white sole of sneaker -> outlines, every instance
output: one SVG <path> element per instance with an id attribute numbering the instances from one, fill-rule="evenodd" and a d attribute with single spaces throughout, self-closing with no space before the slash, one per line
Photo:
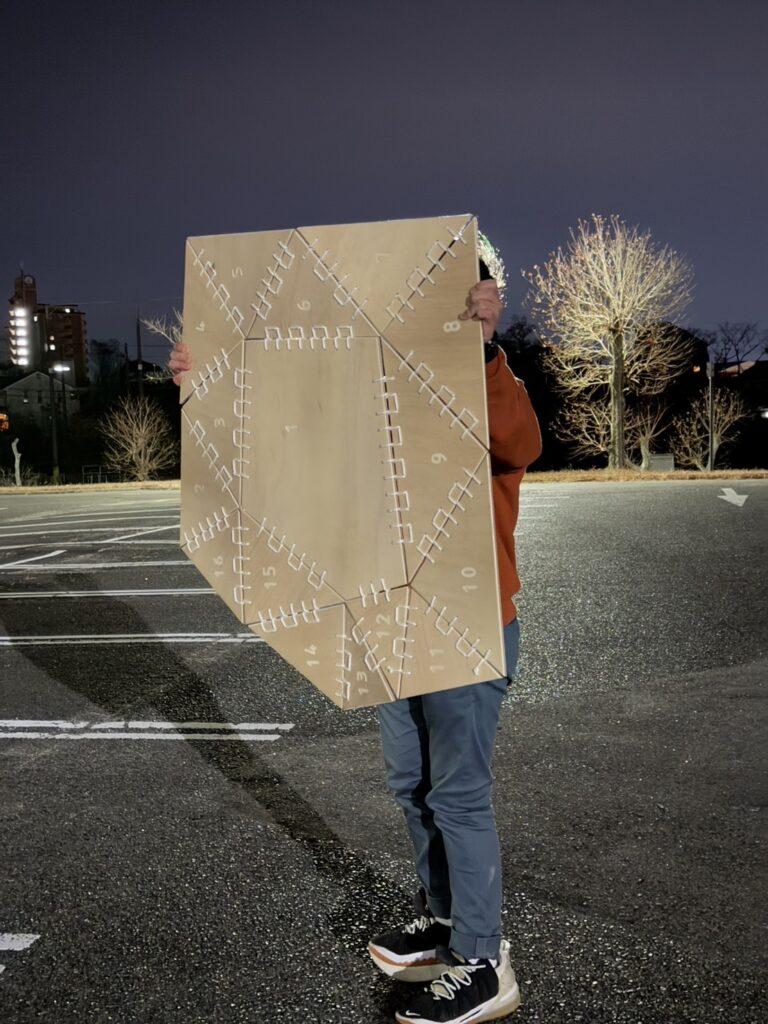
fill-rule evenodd
<path id="1" fill-rule="evenodd" d="M 421 960 L 413 959 L 402 961 L 395 961 L 390 953 L 369 942 L 368 951 L 376 966 L 385 974 L 394 980 L 409 983 L 427 983 L 436 979 L 445 969 L 445 964 L 433 957 L 428 956 Z"/>
<path id="2" fill-rule="evenodd" d="M 519 988 L 516 983 L 502 998 L 496 997 L 459 1018 L 455 1018 L 450 1024 L 480 1024 L 501 1019 L 511 1014 L 517 1010 L 521 1003 Z M 395 1019 L 399 1024 L 435 1024 L 425 1018 L 406 1016 L 396 1012 Z"/>

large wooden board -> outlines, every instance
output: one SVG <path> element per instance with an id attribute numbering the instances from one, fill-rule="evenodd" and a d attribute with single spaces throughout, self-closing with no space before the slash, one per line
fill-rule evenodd
<path id="1" fill-rule="evenodd" d="M 506 671 L 497 578 L 482 340 L 479 324 L 457 320 L 468 292 L 478 278 L 475 219 L 465 215 L 377 224 L 341 225 L 188 239 L 183 336 L 196 365 L 182 389 L 182 547 L 236 615 L 341 707 L 357 707 L 498 677 Z"/>

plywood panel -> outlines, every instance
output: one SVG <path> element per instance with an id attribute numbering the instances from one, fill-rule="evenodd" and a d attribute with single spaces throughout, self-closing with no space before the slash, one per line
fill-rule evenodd
<path id="1" fill-rule="evenodd" d="M 222 488 L 209 475 L 207 462 L 203 459 L 202 449 L 193 444 L 186 446 L 184 464 L 191 479 L 182 498 L 180 533 L 182 549 L 193 562 L 204 577 L 241 621 L 243 617 L 242 577 L 236 542 L 241 513 L 228 490 Z"/>
<path id="2" fill-rule="evenodd" d="M 418 547 L 425 559 L 410 581 L 419 594 L 450 619 L 455 619 L 473 640 L 479 640 L 482 646 L 490 649 L 493 663 L 501 667 L 504 663 L 503 632 L 497 590 L 489 587 L 486 581 L 498 578 L 494 534 L 487 529 L 492 499 L 491 490 L 490 458 L 487 454 L 472 471 L 462 468 L 436 515 L 432 529 L 421 538 Z"/>
<path id="3" fill-rule="evenodd" d="M 274 631 L 275 623 L 293 625 L 296 619 L 304 619 L 312 610 L 341 604 L 344 599 L 327 584 L 327 570 L 308 560 L 304 552 L 288 545 L 285 538 L 263 520 L 259 522 L 244 512 L 241 523 L 245 602 L 244 621 Z"/>
<path id="4" fill-rule="evenodd" d="M 457 262 L 459 249 L 474 260 L 474 275 L 476 279 L 477 258 L 475 252 L 474 220 L 466 214 L 453 217 L 433 218 L 363 224 L 305 227 L 298 229 L 313 254 L 338 285 L 362 311 L 379 333 L 403 310 L 408 310 L 421 293 L 435 287 L 433 282 L 440 274 L 439 266 L 445 261 Z"/>
<path id="5" fill-rule="evenodd" d="M 327 575 L 328 585 L 348 599 L 382 581 L 390 589 L 405 582 L 403 558 L 398 536 L 391 466 L 388 453 L 385 406 L 380 387 L 381 367 L 378 344 L 370 339 L 328 349 L 265 349 L 252 342 L 246 342 L 246 373 L 249 384 L 248 477 L 243 486 L 243 504 L 257 522 L 263 522 Z"/>
<path id="6" fill-rule="evenodd" d="M 417 371 L 406 363 L 385 343 L 382 348 L 389 398 L 391 433 L 397 457 L 403 461 L 402 473 L 397 481 L 407 575 L 410 580 L 423 559 L 419 546 L 423 536 L 436 528 L 434 521 L 439 509 L 446 504 L 446 497 L 457 479 L 457 469 L 467 467 L 471 472 L 486 452 L 467 425 L 461 422 L 425 383 Z"/>
<path id="7" fill-rule="evenodd" d="M 346 604 L 352 620 L 351 635 L 353 640 L 364 648 L 364 660 L 368 669 L 376 668 L 387 682 L 395 696 L 399 696 L 403 672 L 404 643 L 407 627 L 407 614 L 410 588 L 402 587 L 393 591 L 379 592 Z"/>
<path id="8" fill-rule="evenodd" d="M 201 488 L 227 491 L 235 504 L 239 505 L 241 497 L 241 467 L 242 449 L 239 443 L 242 418 L 243 377 L 242 373 L 243 357 L 242 342 L 235 347 L 213 372 L 194 389 L 182 412 L 182 478 L 192 486 L 182 489 L 182 512 L 194 493 L 201 493 Z M 195 459 L 190 461 L 194 451 Z"/>
<path id="9" fill-rule="evenodd" d="M 487 441 L 483 352 L 479 325 L 456 320 L 477 274 L 474 220 L 465 216 L 371 225 L 348 225 L 190 239 L 185 287 L 184 335 L 196 366 L 183 390 L 182 531 L 184 548 L 236 615 L 341 707 L 359 707 L 502 675 L 503 651 L 496 572 Z"/>
<path id="10" fill-rule="evenodd" d="M 186 247 L 183 325 L 183 340 L 190 347 L 195 363 L 194 372 L 186 376 L 181 385 L 181 401 L 186 401 L 197 387 L 202 384 L 232 348 L 245 337 L 254 321 L 263 319 L 280 287 L 282 275 L 293 260 L 290 244 L 293 230 L 220 236 L 201 236 L 188 239 Z"/>
<path id="11" fill-rule="evenodd" d="M 298 233 L 291 237 L 290 265 L 280 271 L 279 291 L 260 307 L 247 335 L 248 339 L 265 339 L 271 346 L 323 348 L 340 344 L 347 338 L 378 338 L 378 333 L 359 307 L 355 299 L 315 251 L 310 248 Z"/>
<path id="12" fill-rule="evenodd" d="M 308 678 L 340 707 L 346 709 L 386 702 L 392 699 L 392 692 L 378 671 L 369 667 L 365 662 L 366 648 L 353 640 L 351 634 L 354 623 L 347 609 L 342 605 L 319 611 L 307 621 L 300 621 L 293 627 L 263 631 L 254 624 L 251 628 L 258 633 L 287 661 Z"/>
<path id="13" fill-rule="evenodd" d="M 408 612 L 409 625 L 404 646 L 405 654 L 399 696 L 407 697 L 499 678 L 505 674 L 503 652 L 486 643 L 487 636 L 474 634 L 472 630 L 438 600 L 427 600 L 413 587 Z"/>

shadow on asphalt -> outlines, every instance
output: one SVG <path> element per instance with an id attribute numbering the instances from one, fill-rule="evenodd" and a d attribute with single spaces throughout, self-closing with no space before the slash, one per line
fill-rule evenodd
<path id="1" fill-rule="evenodd" d="M 402 918 L 411 917 L 411 894 L 376 873 L 354 850 L 345 845 L 317 811 L 250 744 L 233 735 L 230 741 L 211 742 L 187 740 L 197 753 L 230 782 L 236 784 L 295 843 L 308 853 L 318 874 L 334 884 L 341 894 L 333 913 L 325 919 L 329 930 L 354 957 L 370 965 L 366 947 L 370 936 Z M 61 648 L 53 646 L 20 646 L 16 650 L 50 678 L 101 709 L 109 716 L 126 720 L 135 707 L 153 707 L 162 721 L 190 721 L 224 722 L 228 719 L 213 690 L 190 666 L 177 656 L 172 646 L 162 644 L 162 682 L 152 675 L 124 677 L 131 682 L 128 687 L 105 687 L 103 678 L 98 673 L 78 671 L 69 658 L 62 658 Z M 371 999 L 384 1015 L 393 1015 L 408 987 L 391 983 L 374 970 L 370 990 Z M 149 632 L 154 629 L 128 604 L 104 596 L 99 605 L 119 612 L 120 631 L 127 634 Z M 21 604 L 11 606 L 3 624 L 8 637 L 29 635 L 29 620 Z M 68 573 L 54 576 L 51 590 L 95 589 L 92 574 Z"/>

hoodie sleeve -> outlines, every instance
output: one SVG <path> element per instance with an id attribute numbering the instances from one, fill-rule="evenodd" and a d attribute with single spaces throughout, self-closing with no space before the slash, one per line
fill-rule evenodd
<path id="1" fill-rule="evenodd" d="M 505 473 L 525 468 L 538 458 L 542 450 L 541 436 L 537 419 L 523 382 L 515 377 L 508 365 L 505 353 L 499 348 L 496 357 L 486 364 L 486 388 L 488 408 L 490 450 L 494 473 Z"/>

